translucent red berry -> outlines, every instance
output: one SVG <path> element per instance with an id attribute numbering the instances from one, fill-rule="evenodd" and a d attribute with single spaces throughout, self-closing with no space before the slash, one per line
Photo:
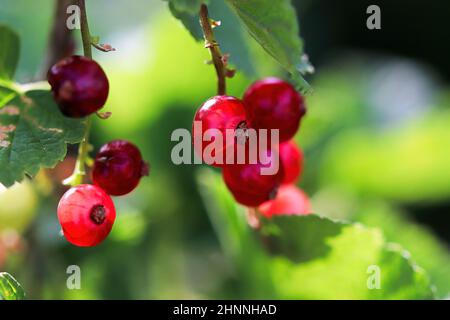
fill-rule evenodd
<path id="1" fill-rule="evenodd" d="M 303 170 L 303 153 L 296 144 L 292 141 L 288 141 L 280 144 L 279 151 L 281 163 L 284 169 L 284 177 L 283 184 L 291 184 L 296 182 L 301 174 Z"/>
<path id="2" fill-rule="evenodd" d="M 139 183 L 142 176 L 148 175 L 149 171 L 148 164 L 143 161 L 140 150 L 133 144 L 124 140 L 114 140 L 102 146 L 96 156 L 92 173 L 93 183 L 99 186 L 109 194 L 115 196 L 124 195 L 132 191 Z"/>
<path id="3" fill-rule="evenodd" d="M 251 164 L 251 163 L 231 165 L 224 167 L 223 172 L 223 178 L 228 188 L 234 196 L 235 200 L 241 204 L 251 207 L 256 207 L 266 201 L 275 198 L 278 189 L 283 179 L 284 175 L 282 166 L 278 164 L 279 165 L 274 165 L 275 152 L 269 153 L 268 158 L 263 161 L 259 160 L 257 163 Z"/>
<path id="4" fill-rule="evenodd" d="M 114 223 L 116 215 L 115 208 L 112 200 L 108 194 L 100 188 L 93 185 L 83 184 L 72 188 L 67 191 L 60 200 L 57 211 L 58 218 L 61 225 L 64 236 L 69 242 L 75 245 L 85 247 L 95 246 L 104 240 L 110 232 Z"/>
<path id="5" fill-rule="evenodd" d="M 243 100 L 245 107 L 249 127 L 257 129 L 279 129 L 280 142 L 286 141 L 292 138 L 296 133 L 299 127 L 300 120 L 306 111 L 303 98 L 295 89 L 292 85 L 282 80 L 275 78 L 266 78 L 253 83 L 245 92 Z"/>
<path id="6" fill-rule="evenodd" d="M 246 115 L 242 101 L 234 97 L 228 96 L 215 96 L 206 101 L 197 111 L 194 118 L 193 129 L 192 127 L 194 148 L 197 155 L 206 163 L 211 165 L 220 167 L 224 165 L 226 161 L 226 157 L 227 149 L 235 148 L 236 137 L 226 140 L 227 129 L 235 130 L 246 126 Z M 221 148 L 214 148 L 214 140 Z"/>
<path id="7" fill-rule="evenodd" d="M 279 188 L 276 198 L 272 200 L 266 202 L 262 204 L 258 207 L 259 212 L 265 217 L 270 218 L 275 215 L 302 215 L 311 213 L 311 207 L 310 202 L 306 194 L 300 189 L 293 185 L 284 185 Z"/>
<path id="8" fill-rule="evenodd" d="M 103 107 L 107 99 L 109 90 L 109 84 L 105 73 L 98 63 L 88 58 L 80 56 L 71 56 L 60 61 L 50 68 L 47 77 L 56 102 L 64 115 L 77 118 L 89 115 L 97 111 Z"/>

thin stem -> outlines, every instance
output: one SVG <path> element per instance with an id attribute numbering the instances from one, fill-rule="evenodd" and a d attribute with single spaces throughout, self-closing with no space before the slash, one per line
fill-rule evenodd
<path id="1" fill-rule="evenodd" d="M 28 83 L 22 84 L 20 84 L 20 86 L 23 92 L 26 92 L 32 90 L 50 90 L 50 87 L 48 82 L 46 81 L 39 81 L 35 82 Z"/>
<path id="2" fill-rule="evenodd" d="M 90 130 L 92 123 L 92 118 L 90 115 L 86 120 L 85 132 L 82 140 L 79 145 L 78 150 L 78 154 L 74 170 L 71 176 L 63 181 L 63 184 L 68 185 L 75 186 L 83 183 L 84 176 L 86 175 L 86 170 L 85 168 L 86 164 L 89 160 L 89 136 Z M 80 9 L 81 16 L 80 17 L 80 23 L 82 42 L 83 46 L 84 56 L 92 59 L 91 38 L 86 11 L 85 0 L 78 0 L 78 4 Z"/>
<path id="3" fill-rule="evenodd" d="M 79 174 L 84 175 L 86 174 L 85 169 L 85 165 L 89 150 L 89 145 L 88 140 L 91 126 L 92 122 L 90 117 L 86 123 L 86 126 L 82 142 L 80 143 L 78 153 L 78 158 L 75 167 L 75 171 Z"/>
<path id="4" fill-rule="evenodd" d="M 205 48 L 209 49 L 211 54 L 213 63 L 216 71 L 218 82 L 218 86 L 217 91 L 220 96 L 226 94 L 226 67 L 223 61 L 223 57 L 219 47 L 219 45 L 215 39 L 214 34 L 212 30 L 211 21 L 208 15 L 208 9 L 206 5 L 202 4 L 200 8 L 200 23 L 202 28 L 205 41 Z"/>
<path id="5" fill-rule="evenodd" d="M 86 10 L 85 0 L 79 0 L 78 3 L 80 10 L 81 15 L 80 18 L 80 23 L 82 42 L 83 46 L 84 56 L 88 57 L 88 58 L 92 59 L 91 40 L 91 35 L 90 35 L 88 22 Z"/>
<path id="6" fill-rule="evenodd" d="M 23 94 L 24 92 L 21 86 L 14 82 L 6 80 L 0 79 L 0 86 L 1 86 L 15 92 L 17 94 Z"/>
<path id="7" fill-rule="evenodd" d="M 16 94 L 20 95 L 24 95 L 27 91 L 36 90 L 50 90 L 49 82 L 45 81 L 39 81 L 22 84 L 17 83 L 10 81 L 0 79 L 0 86 L 15 92 Z"/>

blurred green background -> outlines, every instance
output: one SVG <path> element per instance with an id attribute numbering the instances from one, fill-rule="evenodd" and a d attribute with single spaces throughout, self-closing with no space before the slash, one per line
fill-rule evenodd
<path id="1" fill-rule="evenodd" d="M 105 110 L 114 113 L 108 121 L 96 120 L 92 140 L 96 148 L 112 139 L 128 139 L 139 146 L 146 160 L 151 163 L 151 173 L 131 195 L 115 199 L 118 216 L 111 235 L 103 244 L 93 248 L 79 248 L 69 245 L 59 233 L 56 209 L 59 198 L 64 191 L 58 182 L 70 174 L 76 149 L 70 147 L 68 159 L 55 169 L 42 171 L 36 178 L 5 190 L 0 187 L 0 271 L 8 271 L 21 282 L 30 299 L 85 299 L 272 298 L 378 298 L 345 286 L 327 270 L 319 277 L 296 278 L 293 273 L 291 286 L 310 286 L 316 289 L 298 293 L 289 286 L 272 288 L 264 280 L 264 258 L 251 254 L 254 244 L 244 247 L 245 235 L 223 236 L 225 225 L 210 220 L 214 197 L 201 191 L 221 183 L 217 176 L 201 166 L 174 166 L 171 161 L 171 132 L 178 127 L 190 129 L 195 110 L 215 92 L 215 75 L 212 67 L 204 63 L 209 54 L 170 13 L 162 0 L 87 1 L 91 32 L 118 50 L 110 53 L 95 52 L 95 58 L 104 68 L 110 80 L 110 94 Z M 295 1 L 305 48 L 317 71 L 309 79 L 315 92 L 307 98 L 307 113 L 296 139 L 305 152 L 306 168 L 299 185 L 311 197 L 314 212 L 328 217 L 360 222 L 376 231 L 370 236 L 376 246 L 379 235 L 387 242 L 398 243 L 411 254 L 412 260 L 426 271 L 438 298 L 444 298 L 450 295 L 449 249 L 450 202 L 450 70 L 443 37 L 447 27 L 441 17 L 441 11 L 450 10 L 449 4 L 442 1 L 433 9 L 404 11 L 405 0 L 382 7 L 382 31 L 368 31 L 365 26 L 365 1 L 349 1 L 336 7 L 331 1 Z M 9 25 L 21 35 L 22 50 L 16 79 L 21 82 L 32 81 L 41 71 L 53 16 L 54 1 L 0 0 L 0 22 Z M 272 59 L 266 55 L 217 2 L 212 1 L 210 15 L 221 20 L 224 27 L 216 30 L 224 52 L 234 51 L 238 73 L 229 83 L 229 94 L 240 97 L 251 82 L 263 76 L 287 77 Z M 68 290 L 66 286 L 66 267 L 79 264 L 82 275 L 82 290 Z M 227 247 L 235 239 L 245 250 L 237 260 Z M 420 32 L 408 27 L 415 18 L 418 14 L 427 29 Z M 275 280 L 288 270 L 281 262 L 273 267 Z M 351 264 L 357 257 L 347 256 L 346 274 L 358 273 Z M 412 297 L 399 293 L 390 298 Z M 414 46 L 410 42 L 411 33 L 416 35 Z M 417 0 L 407 4 L 415 9 Z"/>

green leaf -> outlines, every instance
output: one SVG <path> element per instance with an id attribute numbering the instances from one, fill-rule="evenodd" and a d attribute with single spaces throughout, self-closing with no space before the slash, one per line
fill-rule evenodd
<path id="1" fill-rule="evenodd" d="M 210 0 L 163 0 L 169 2 L 169 4 L 172 8 L 178 12 L 182 12 L 187 13 L 191 15 L 195 15 L 198 14 L 201 4 L 208 4 Z M 198 23 L 198 18 L 197 21 Z"/>
<path id="2" fill-rule="evenodd" d="M 344 225 L 337 224 L 329 219 L 317 217 L 310 219 L 311 215 L 300 223 L 295 223 L 295 219 L 288 219 L 281 217 L 274 220 L 277 223 L 273 224 L 271 220 L 265 221 L 266 225 L 264 228 L 269 230 L 269 235 L 263 237 L 265 243 L 269 252 L 276 254 L 282 253 L 291 260 L 297 263 L 319 258 L 328 254 L 331 247 L 321 240 L 339 235 L 343 230 Z M 297 233 L 302 234 L 302 237 L 292 236 Z M 273 228 L 274 224 L 277 228 Z"/>
<path id="3" fill-rule="evenodd" d="M 198 12 L 202 3 L 207 3 L 207 1 L 199 0 L 163 0 L 168 2 L 169 8 L 173 16 L 181 21 L 195 39 L 199 40 L 203 39 L 202 32 L 199 22 Z"/>
<path id="4" fill-rule="evenodd" d="M 314 215 L 305 216 L 278 216 L 270 222 L 279 228 L 278 233 L 265 239 L 266 245 L 271 245 L 273 257 L 273 271 L 274 281 L 279 284 L 281 297 L 287 299 L 303 297 L 310 299 L 429 299 L 434 297 L 428 278 L 424 271 L 411 261 L 408 253 L 398 246 L 386 243 L 379 229 L 367 228 L 359 224 L 339 222 Z M 367 283 L 371 275 L 369 271 L 371 266 L 375 266 L 380 272 L 380 289 L 369 289 Z"/>
<path id="5" fill-rule="evenodd" d="M 299 90 L 305 92 L 311 89 L 309 85 L 303 78 L 300 71 L 305 70 L 305 62 L 302 58 L 303 52 L 303 44 L 299 34 L 299 26 L 295 10 L 290 0 L 249 0 L 245 1 L 233 0 L 225 0 L 240 18 L 251 36 L 287 71 L 291 74 Z"/>
<path id="6" fill-rule="evenodd" d="M 201 192 L 212 221 L 225 252 L 235 262 L 237 275 L 242 295 L 249 298 L 284 299 L 431 299 L 435 297 L 427 273 L 413 262 L 408 253 L 398 245 L 387 243 L 379 229 L 365 227 L 361 224 L 336 221 L 315 215 L 299 216 L 282 216 L 263 221 L 263 228 L 261 232 L 255 232 L 246 224 L 245 213 L 241 207 L 237 206 L 221 180 L 221 176 L 209 171 L 203 171 L 198 178 Z M 371 278 L 370 267 L 374 266 L 380 270 L 380 288 L 369 289 L 368 282 Z"/>
<path id="7" fill-rule="evenodd" d="M 56 166 L 57 162 L 63 159 L 66 153 L 66 143 L 75 143 L 80 142 L 83 136 L 85 124 L 83 120 L 73 119 L 65 117 L 61 114 L 49 91 L 38 90 L 40 91 L 30 91 L 23 95 L 16 97 L 0 110 L 0 183 L 10 187 L 16 181 L 21 181 L 25 175 L 34 176 L 42 166 L 48 168 Z"/>
<path id="8" fill-rule="evenodd" d="M 8 27 L 4 25 L 0 25 L 0 79 L 6 80 L 10 80 L 13 78 L 14 74 L 18 61 L 19 57 L 20 49 L 19 37 L 13 30 Z"/>
<path id="9" fill-rule="evenodd" d="M 383 232 L 389 241 L 394 241 L 408 248 L 415 261 L 425 269 L 429 275 L 432 282 L 436 285 L 436 289 L 438 298 L 447 298 L 450 294 L 450 274 L 447 269 L 450 264 L 450 254 L 447 247 L 434 235 L 432 231 L 420 225 L 415 223 L 409 219 L 407 215 L 384 202 L 376 201 L 372 201 L 366 203 L 360 207 L 359 211 L 354 218 L 369 226 L 377 226 L 383 229 Z"/>
<path id="10" fill-rule="evenodd" d="M 223 0 L 210 1 L 209 8 L 210 18 L 221 21 L 221 25 L 213 30 L 224 54 L 230 54 L 230 62 L 249 76 L 253 76 L 259 68 L 257 59 L 253 57 L 254 53 L 251 49 L 251 42 L 255 40 L 285 70 L 291 74 L 292 80 L 300 91 L 307 92 L 311 89 L 309 84 L 304 80 L 302 74 L 310 73 L 314 70 L 307 58 L 303 53 L 302 42 L 299 36 L 298 22 L 295 11 L 289 0 L 274 1 L 270 0 L 251 0 L 245 1 Z M 202 32 L 199 22 L 198 12 L 201 3 L 207 1 L 195 0 L 167 0 L 173 16 L 180 20 L 196 40 L 203 39 Z M 253 39 L 249 39 L 249 34 Z"/>
<path id="11" fill-rule="evenodd" d="M 25 297 L 25 293 L 23 289 L 16 279 L 8 273 L 6 272 L 0 272 L 0 300 L 23 300 Z"/>

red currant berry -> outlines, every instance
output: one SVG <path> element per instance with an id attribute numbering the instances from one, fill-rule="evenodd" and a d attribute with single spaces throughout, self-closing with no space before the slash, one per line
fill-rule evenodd
<path id="1" fill-rule="evenodd" d="M 60 200 L 57 211 L 58 218 L 62 228 L 64 235 L 69 242 L 77 246 L 88 247 L 97 245 L 107 237 L 111 230 L 115 220 L 116 214 L 114 204 L 112 200 L 108 194 L 100 188 L 93 185 L 83 184 L 72 188 L 67 191 Z"/>
<path id="2" fill-rule="evenodd" d="M 124 195 L 132 191 L 139 183 L 142 176 L 148 175 L 149 171 L 148 164 L 142 160 L 141 154 L 138 148 L 133 144 L 127 141 L 121 140 L 114 140 L 102 146 L 96 156 L 92 174 L 93 183 L 99 186 L 109 194 L 115 196 Z"/>
<path id="3" fill-rule="evenodd" d="M 285 176 L 284 177 L 283 184 L 290 184 L 295 183 L 298 179 L 303 170 L 303 162 L 304 160 L 302 152 L 293 141 L 289 141 L 280 144 L 279 148 L 280 160 L 282 165 L 284 169 Z"/>
<path id="4" fill-rule="evenodd" d="M 273 200 L 268 201 L 262 204 L 258 208 L 259 212 L 265 217 L 270 218 L 275 215 L 303 215 L 311 213 L 311 208 L 309 200 L 306 194 L 300 189 L 293 185 L 284 185 L 279 188 L 276 198 Z"/>
<path id="5" fill-rule="evenodd" d="M 227 129 L 234 130 L 241 128 L 245 128 L 246 124 L 246 116 L 244 107 L 242 101 L 234 97 L 228 96 L 215 96 L 206 101 L 196 112 L 192 129 L 193 133 L 193 140 L 195 152 L 206 163 L 218 167 L 225 166 L 227 149 L 235 147 L 236 136 L 232 141 L 227 141 Z M 212 148 L 210 153 L 207 149 L 208 145 L 214 146 L 214 141 L 220 138 L 221 144 L 221 148 Z M 211 155 L 212 160 L 205 157 L 206 156 Z"/>
<path id="6" fill-rule="evenodd" d="M 249 87 L 245 93 L 243 98 L 249 127 L 257 129 L 279 129 L 280 142 L 286 141 L 292 138 L 296 133 L 299 127 L 300 120 L 306 111 L 303 98 L 295 89 L 292 85 L 282 80 L 275 78 L 267 78 L 256 82 Z"/>
<path id="7" fill-rule="evenodd" d="M 109 84 L 105 73 L 98 63 L 88 58 L 80 56 L 71 56 L 60 61 L 53 66 L 48 72 L 47 78 L 52 90 L 55 99 L 62 113 L 67 116 L 77 118 L 84 117 L 93 113 L 102 108 L 107 100 L 109 89 Z"/>
<path id="8" fill-rule="evenodd" d="M 223 178 L 228 188 L 234 196 L 235 200 L 241 204 L 251 207 L 256 207 L 266 201 L 275 198 L 278 189 L 284 177 L 283 167 L 281 165 L 275 166 L 273 164 L 273 156 L 277 155 L 273 152 L 268 154 L 267 161 L 259 161 L 253 164 L 251 163 L 231 165 L 224 167 L 223 172 Z M 263 168 L 270 171 L 268 172 L 264 172 Z"/>

